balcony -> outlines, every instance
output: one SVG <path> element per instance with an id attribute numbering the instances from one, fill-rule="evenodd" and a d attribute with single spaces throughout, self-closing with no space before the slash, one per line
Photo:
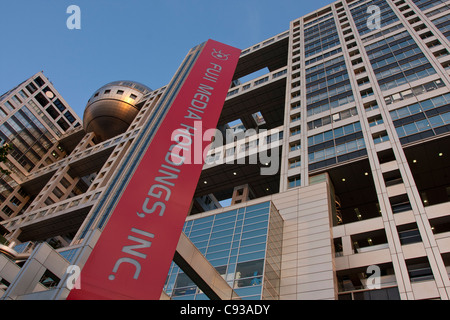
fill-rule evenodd
<path id="1" fill-rule="evenodd" d="M 359 248 L 355 248 L 355 254 L 362 253 L 370 252 L 389 248 L 389 247 L 388 243 L 382 243 L 384 244 L 373 245 Z"/>
<path id="2" fill-rule="evenodd" d="M 220 118 L 218 122 L 218 126 L 225 125 L 238 119 L 240 119 L 245 128 L 249 129 L 256 127 L 255 120 L 253 116 L 256 113 L 260 113 L 265 120 L 264 128 L 271 129 L 283 125 L 284 121 L 285 101 L 287 76 L 288 72 L 286 67 L 282 67 L 250 81 L 231 88 L 227 96 Z"/>
<path id="3" fill-rule="evenodd" d="M 21 232 L 18 239 L 23 242 L 31 240 L 43 240 L 53 236 L 78 230 L 79 227 L 89 211 L 94 204 L 104 188 L 101 188 L 57 203 L 46 207 L 37 209 L 19 216 L 0 223 L 11 232 L 20 228 Z"/>
<path id="4" fill-rule="evenodd" d="M 81 177 L 87 174 L 98 171 L 104 164 L 114 149 L 118 144 L 131 138 L 125 133 L 122 135 L 111 139 L 82 151 L 74 153 L 50 165 L 35 171 L 30 174 L 21 186 L 30 195 L 37 195 L 48 182 L 57 170 L 62 167 L 70 166 L 70 171 L 71 175 Z"/>
<path id="5" fill-rule="evenodd" d="M 289 36 L 290 32 L 286 31 L 253 46 L 251 48 L 245 49 L 242 52 L 236 69 L 235 76 L 239 78 L 265 67 L 267 67 L 272 71 L 280 68 L 286 65 L 288 55 L 289 43 Z"/>

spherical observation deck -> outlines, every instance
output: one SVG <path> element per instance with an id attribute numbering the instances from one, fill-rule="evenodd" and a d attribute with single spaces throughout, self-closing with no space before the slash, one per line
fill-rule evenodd
<path id="1" fill-rule="evenodd" d="M 138 103 L 144 96 L 152 91 L 149 87 L 139 83 L 131 81 L 114 81 L 103 86 L 94 93 L 89 100 L 85 109 L 83 119 L 84 128 L 86 132 L 93 132 L 95 135 L 95 142 L 99 143 L 125 132 L 136 116 L 139 111 Z"/>

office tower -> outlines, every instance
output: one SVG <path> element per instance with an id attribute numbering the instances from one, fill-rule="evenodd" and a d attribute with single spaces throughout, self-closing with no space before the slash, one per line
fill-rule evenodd
<path id="1" fill-rule="evenodd" d="M 41 71 L 0 97 L 0 144 L 8 143 L 12 148 L 6 163 L 2 164 L 2 168 L 9 171 L 9 175 L 1 175 L 1 211 L 0 216 L 2 221 L 21 214 L 26 211 L 32 201 L 29 195 L 20 187 L 25 181 L 30 173 L 53 164 L 66 155 L 68 151 L 57 141 L 63 141 L 65 136 L 80 125 L 81 121 Z M 59 201 L 59 196 L 46 198 L 47 204 Z"/>
<path id="2" fill-rule="evenodd" d="M 338 1 L 292 21 L 288 30 L 243 50 L 218 123 L 215 139 L 207 157 L 161 299 L 189 299 L 222 298 L 299 300 L 308 299 L 450 299 L 450 215 L 449 153 L 450 106 L 449 3 L 440 0 Z M 29 202 L 25 210 L 11 211 L 1 224 L 10 247 L 1 258 L 0 271 L 4 292 L 3 299 L 65 299 L 68 265 L 83 265 L 107 221 L 109 212 L 96 209 L 110 202 L 115 189 L 114 183 L 129 164 L 122 159 L 134 148 L 142 130 L 153 122 L 168 86 L 153 90 L 133 82 L 112 82 L 96 91 L 88 103 L 84 123 L 56 140 L 51 146 L 61 146 L 65 152 L 59 160 L 32 168 L 9 187 L 1 206 L 10 205 L 11 194 L 20 194 Z M 89 115 L 94 105 L 101 115 L 122 111 L 133 119 L 110 136 L 104 125 L 89 127 Z M 215 282 L 202 277 L 202 271 L 216 269 Z M 188 259 L 183 251 L 187 246 L 197 259 Z M 122 102 L 109 110 L 110 97 Z M 52 118 L 51 114 L 39 107 L 43 115 Z M 219 296 L 219 286 L 227 294 Z"/>

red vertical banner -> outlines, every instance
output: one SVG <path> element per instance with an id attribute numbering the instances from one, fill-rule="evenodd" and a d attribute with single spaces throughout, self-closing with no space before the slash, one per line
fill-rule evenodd
<path id="1" fill-rule="evenodd" d="M 201 51 L 148 148 L 137 152 L 145 152 L 128 184 L 123 192 L 98 241 L 81 272 L 80 279 L 80 289 L 72 289 L 67 299 L 138 299 L 159 300 L 189 208 L 204 164 L 202 155 L 198 155 L 209 145 L 211 141 L 203 141 L 202 137 L 206 130 L 216 128 L 217 124 L 240 54 L 240 50 L 209 39 Z"/>

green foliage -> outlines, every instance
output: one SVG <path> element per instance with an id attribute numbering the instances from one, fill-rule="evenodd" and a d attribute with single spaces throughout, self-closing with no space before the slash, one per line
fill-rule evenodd
<path id="1" fill-rule="evenodd" d="M 5 143 L 4 145 L 0 147 L 0 162 L 1 162 L 5 163 L 7 160 L 7 156 L 10 150 L 11 151 L 13 149 L 11 146 Z M 11 173 L 10 171 L 0 168 L 0 173 L 8 175 Z"/>

